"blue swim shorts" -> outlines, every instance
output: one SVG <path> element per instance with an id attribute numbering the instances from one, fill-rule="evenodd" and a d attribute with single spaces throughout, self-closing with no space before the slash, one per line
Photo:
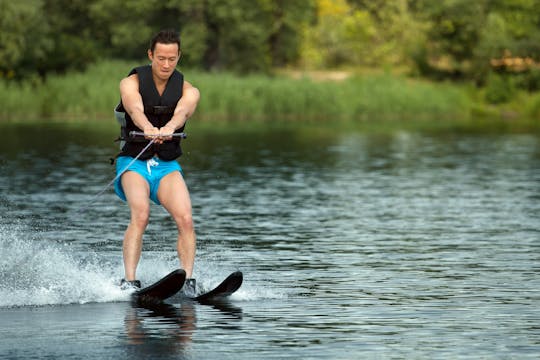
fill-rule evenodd
<path id="1" fill-rule="evenodd" d="M 165 161 L 155 157 L 148 160 L 136 160 L 130 165 L 134 158 L 127 156 L 122 156 L 117 158 L 116 163 L 116 170 L 117 178 L 114 184 L 116 194 L 124 201 L 126 201 L 126 197 L 121 182 L 121 176 L 118 176 L 119 173 L 127 171 L 133 171 L 139 174 L 148 182 L 150 189 L 150 199 L 155 203 L 159 205 L 160 203 L 157 197 L 157 195 L 159 184 L 162 178 L 172 172 L 179 171 L 183 174 L 180 164 L 175 160 L 169 161 Z"/>

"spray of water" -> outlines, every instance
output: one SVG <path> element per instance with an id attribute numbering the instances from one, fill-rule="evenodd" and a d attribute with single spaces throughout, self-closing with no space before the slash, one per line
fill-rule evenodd
<path id="1" fill-rule="evenodd" d="M 114 277 L 117 272 L 114 265 L 106 264 L 94 254 L 86 253 L 83 258 L 69 251 L 69 247 L 62 244 L 40 241 L 39 234 L 35 234 L 23 225 L 8 225 L 2 224 L 0 230 L 0 307 L 98 302 L 123 301 L 128 299 L 129 295 L 122 291 L 115 284 Z"/>
<path id="2" fill-rule="evenodd" d="M 123 269 L 120 250 L 117 254 L 94 253 L 91 249 L 76 249 L 62 241 L 57 242 L 45 237 L 39 229 L 25 222 L 6 218 L 8 211 L 0 215 L 0 307 L 37 306 L 44 305 L 77 304 L 100 302 L 128 301 L 130 293 L 120 290 L 118 285 Z M 145 251 L 138 268 L 138 272 L 143 285 L 149 285 L 179 266 L 174 245 L 167 251 Z M 209 290 L 220 282 L 231 272 L 238 269 L 223 266 L 223 258 L 215 258 L 215 252 L 207 253 L 203 250 L 199 252 L 194 275 L 204 290 Z M 253 285 L 258 282 L 255 274 L 247 274 L 245 283 L 239 291 L 233 295 L 232 300 L 250 300 L 281 298 L 284 294 L 276 293 L 276 289 Z M 233 258 L 239 254 L 224 254 L 223 249 L 218 253 L 225 258 Z"/>

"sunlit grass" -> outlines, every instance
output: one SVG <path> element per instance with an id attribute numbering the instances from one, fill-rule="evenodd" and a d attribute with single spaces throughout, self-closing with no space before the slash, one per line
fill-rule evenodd
<path id="1" fill-rule="evenodd" d="M 369 123 L 371 127 L 390 122 L 413 124 L 417 122 L 428 123 L 435 127 L 457 121 L 467 124 L 473 123 L 475 117 L 494 116 L 501 112 L 481 104 L 481 92 L 465 86 L 447 83 L 436 83 L 383 73 L 363 74 L 336 80 L 318 80 L 307 76 L 296 78 L 282 74 L 274 76 L 258 75 L 240 76 L 228 73 L 213 73 L 191 70 L 183 70 L 186 79 L 199 88 L 202 96 L 195 116 L 201 121 L 286 122 L 300 121 Z M 104 61 L 89 67 L 84 73 L 70 73 L 66 75 L 49 75 L 45 81 L 28 80 L 19 84 L 0 81 L 0 94 L 2 105 L 0 112 L 0 119 L 18 121 L 52 119 L 76 121 L 98 120 L 114 122 L 112 110 L 119 101 L 118 83 L 136 63 L 117 61 Z M 537 116 L 539 112 L 538 97 L 532 96 L 530 101 L 523 106 L 523 110 Z"/>
<path id="2" fill-rule="evenodd" d="M 465 92 L 454 86 L 425 83 L 387 75 L 374 75 L 358 77 L 340 81 L 315 81 L 309 78 L 294 79 L 285 77 L 268 77 L 257 75 L 238 77 L 227 74 L 194 73 L 192 77 L 195 84 L 201 89 L 202 97 L 199 113 L 205 117 L 244 119 L 312 119 L 324 121 L 331 121 L 336 119 L 361 120 L 379 117 L 409 119 L 419 116 L 453 117 L 466 115 L 470 106 Z"/>

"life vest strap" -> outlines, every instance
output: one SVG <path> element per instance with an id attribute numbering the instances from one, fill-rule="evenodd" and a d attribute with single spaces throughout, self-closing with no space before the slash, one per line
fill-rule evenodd
<path id="1" fill-rule="evenodd" d="M 167 106 L 157 105 L 155 106 L 145 106 L 144 109 L 144 113 L 147 114 L 161 115 L 166 114 L 170 114 L 174 113 L 176 106 Z"/>

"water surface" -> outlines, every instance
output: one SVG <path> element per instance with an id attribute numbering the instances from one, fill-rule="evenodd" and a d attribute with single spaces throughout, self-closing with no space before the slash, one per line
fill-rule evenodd
<path id="1" fill-rule="evenodd" d="M 198 240 L 195 276 L 208 289 L 236 269 L 244 271 L 244 285 L 225 305 L 205 306 L 174 299 L 160 310 L 135 308 L 115 285 L 122 276 L 121 242 L 128 216 L 126 206 L 109 190 L 96 199 L 95 195 L 115 176 L 108 159 L 116 154 L 115 130 L 85 126 L 43 126 L 3 125 L 4 142 L 0 143 L 0 354 L 10 358 L 185 358 L 189 359 L 316 358 L 346 359 L 373 358 L 536 358 L 540 350 L 540 137 L 526 134 L 474 135 L 432 135 L 400 131 L 377 134 L 351 130 L 319 129 L 306 125 L 278 130 L 271 128 L 229 128 L 225 130 L 189 127 L 181 161 L 192 197 Z M 138 272 L 143 283 L 150 283 L 179 265 L 174 252 L 175 228 L 165 211 L 154 205 Z"/>

